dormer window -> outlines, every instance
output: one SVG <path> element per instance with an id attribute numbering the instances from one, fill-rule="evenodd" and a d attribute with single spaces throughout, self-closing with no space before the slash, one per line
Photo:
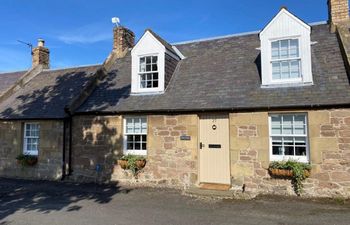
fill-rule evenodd
<path id="1" fill-rule="evenodd" d="M 152 31 L 148 29 L 134 47 L 131 52 L 132 61 L 131 76 L 131 94 L 139 95 L 140 94 L 152 95 L 157 94 L 162 94 L 166 89 L 175 70 L 177 63 L 181 59 L 177 52 L 173 49 L 177 49 L 169 44 Z"/>
<path id="2" fill-rule="evenodd" d="M 311 42 L 310 38 L 311 32 L 311 27 L 285 9 L 284 7 L 280 11 L 260 33 L 261 51 L 261 71 L 262 87 L 276 87 L 306 85 L 313 85 L 312 71 L 311 50 Z"/>
<path id="3" fill-rule="evenodd" d="M 283 40 L 271 41 L 271 55 L 272 77 L 272 81 L 297 80 L 301 80 L 301 60 L 299 52 L 299 39 L 287 39 Z"/>
<path id="4" fill-rule="evenodd" d="M 140 57 L 139 66 L 140 86 L 140 88 L 144 89 L 145 88 L 158 88 L 159 84 L 158 62 L 158 57 L 156 56 L 146 56 L 144 57 Z"/>

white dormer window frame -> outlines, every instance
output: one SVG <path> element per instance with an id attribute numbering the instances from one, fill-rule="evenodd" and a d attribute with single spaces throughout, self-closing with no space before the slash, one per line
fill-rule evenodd
<path id="1" fill-rule="evenodd" d="M 134 47 L 131 52 L 132 61 L 131 66 L 131 95 L 149 95 L 160 94 L 164 93 L 165 89 L 165 59 L 166 49 L 164 45 L 155 38 L 151 32 L 147 31 L 145 33 L 137 43 Z M 148 57 L 150 56 L 157 56 L 157 63 L 158 83 L 157 87 L 152 86 L 147 87 L 147 84 L 144 88 L 142 85 L 142 74 L 148 73 L 145 71 L 141 71 L 140 64 L 140 59 L 143 57 Z M 147 74 L 145 80 L 146 84 L 148 82 Z M 156 71 L 148 71 L 152 73 Z"/>
<path id="2" fill-rule="evenodd" d="M 270 76 L 271 83 L 300 83 L 303 81 L 302 64 L 302 58 L 300 42 L 301 42 L 300 37 L 301 36 L 292 36 L 290 37 L 277 38 L 271 39 L 269 40 L 270 44 L 269 43 L 270 49 L 270 72 L 269 76 Z M 290 56 L 291 48 L 291 41 L 293 41 L 296 40 L 297 42 L 297 56 Z M 287 57 L 281 57 L 282 47 L 282 42 L 286 42 L 284 41 L 288 41 L 287 53 Z M 273 43 L 275 43 L 278 42 L 279 46 L 278 50 L 279 54 L 279 58 L 274 58 L 272 52 L 273 54 Z M 293 77 L 292 72 L 293 74 L 292 63 L 297 61 L 298 65 L 298 75 L 297 77 Z M 274 64 L 279 64 L 279 70 L 280 78 L 274 78 Z M 284 78 L 283 72 L 287 72 L 286 70 L 284 70 L 283 66 L 287 65 L 288 63 L 288 73 L 289 78 Z M 296 72 L 295 69 L 294 72 Z"/>
<path id="3" fill-rule="evenodd" d="M 311 27 L 285 9 L 284 7 L 259 34 L 261 44 L 260 48 L 261 52 L 261 73 L 262 87 L 268 87 L 298 86 L 313 85 L 311 53 Z M 288 40 L 298 40 L 298 55 L 292 56 L 288 54 L 281 58 L 273 58 L 273 42 L 281 41 L 277 43 L 281 44 L 281 42 Z M 278 62 L 281 62 L 279 67 L 277 66 Z"/>
<path id="4" fill-rule="evenodd" d="M 157 90 L 159 87 L 159 67 L 158 62 L 159 54 L 145 54 L 147 55 L 143 55 L 139 56 L 138 64 L 139 72 L 138 70 L 139 79 L 138 83 L 141 90 L 145 90 L 152 91 Z M 144 64 L 141 62 L 144 61 Z"/>

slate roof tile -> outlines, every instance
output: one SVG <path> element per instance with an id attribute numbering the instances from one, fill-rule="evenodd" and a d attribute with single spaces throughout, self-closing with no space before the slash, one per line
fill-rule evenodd
<path id="1" fill-rule="evenodd" d="M 31 80 L 22 88 L 0 103 L 0 119 L 44 119 L 48 118 L 52 119 L 65 117 L 64 107 L 76 96 L 87 83 L 89 79 L 97 70 L 100 66 L 89 66 L 87 67 L 80 67 L 67 69 L 53 70 L 45 70 Z"/>
<path id="2" fill-rule="evenodd" d="M 342 104 L 350 104 L 350 86 L 336 34 L 329 33 L 329 25 L 318 25 L 312 27 L 311 41 L 318 42 L 312 46 L 312 59 L 314 86 L 303 86 L 272 88 L 261 88 L 260 59 L 260 51 L 255 49 L 261 46 L 258 34 L 251 34 L 243 36 L 231 37 L 221 39 L 183 44 L 176 46 L 186 58 L 179 63 L 171 81 L 165 93 L 157 95 L 130 95 L 131 81 L 131 58 L 130 53 L 124 58 L 117 60 L 112 71 L 107 77 L 78 110 L 78 112 L 136 112 L 171 111 L 231 110 L 282 107 L 305 107 Z"/>

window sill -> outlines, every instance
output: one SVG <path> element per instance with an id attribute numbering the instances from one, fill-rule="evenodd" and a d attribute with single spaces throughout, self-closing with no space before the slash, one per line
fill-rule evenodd
<path id="1" fill-rule="evenodd" d="M 132 92 L 129 94 L 134 96 L 141 95 L 157 95 L 164 94 L 164 91 L 158 91 L 151 90 L 147 91 L 133 92 Z"/>
<path id="2" fill-rule="evenodd" d="M 288 83 L 279 83 L 263 84 L 262 83 L 261 88 L 265 89 L 274 88 L 281 88 L 296 87 L 300 87 L 311 86 L 314 84 L 311 82 L 304 83 L 302 82 L 290 82 Z"/>
<path id="3" fill-rule="evenodd" d="M 38 151 L 23 151 L 24 156 L 25 155 L 38 156 Z"/>
<path id="4" fill-rule="evenodd" d="M 308 163 L 310 162 L 307 156 L 283 156 L 277 155 L 274 155 L 270 156 L 270 161 L 286 161 L 290 160 L 299 162 L 304 163 Z"/>
<path id="5" fill-rule="evenodd" d="M 147 150 L 123 150 L 123 154 L 126 155 L 136 155 L 143 156 L 147 156 Z"/>

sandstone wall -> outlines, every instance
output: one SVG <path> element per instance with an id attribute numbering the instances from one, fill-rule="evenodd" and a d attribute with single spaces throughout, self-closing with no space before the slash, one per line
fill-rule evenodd
<path id="1" fill-rule="evenodd" d="M 339 196 L 350 197 L 350 110 L 319 110 L 319 111 L 308 111 L 308 124 L 310 151 L 310 162 L 312 166 L 311 177 L 304 182 L 304 196 L 315 196 L 322 197 Z M 295 195 L 290 180 L 276 179 L 271 178 L 267 171 L 269 163 L 269 137 L 268 116 L 268 112 L 259 112 L 257 113 L 234 113 L 230 114 L 230 144 L 232 185 L 234 189 L 241 190 L 244 183 L 246 187 L 246 191 L 254 193 L 265 193 Z"/>
<path id="2" fill-rule="evenodd" d="M 0 121 L 0 176 L 5 177 L 30 178 L 31 179 L 44 179 L 55 180 L 61 178 L 62 171 L 61 167 L 62 163 L 63 137 L 63 122 L 59 121 L 37 121 L 40 125 L 40 137 L 39 148 L 38 163 L 32 167 L 23 167 L 17 163 L 16 157 L 21 153 L 23 153 L 23 133 L 24 121 Z"/>

